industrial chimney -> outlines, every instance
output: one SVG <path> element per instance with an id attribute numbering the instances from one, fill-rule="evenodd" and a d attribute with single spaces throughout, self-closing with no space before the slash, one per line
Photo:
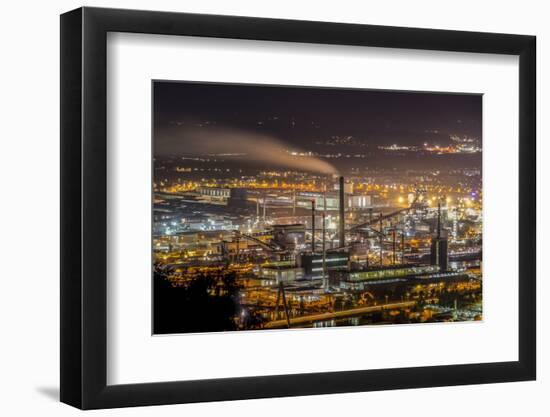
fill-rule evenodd
<path id="1" fill-rule="evenodd" d="M 311 242 L 311 250 L 313 254 L 315 251 L 315 200 L 311 200 L 311 223 L 312 221 L 311 230 L 312 239 Z"/>
<path id="2" fill-rule="evenodd" d="M 345 247 L 345 213 L 344 182 L 344 177 L 340 175 L 339 180 L 339 247 Z"/>
<path id="3" fill-rule="evenodd" d="M 435 236 L 432 238 L 430 256 L 430 261 L 431 265 L 436 265 L 440 267 L 440 271 L 444 272 L 448 270 L 448 239 L 446 233 L 442 233 L 441 220 L 441 205 L 439 202 L 438 205 L 437 230 Z"/>

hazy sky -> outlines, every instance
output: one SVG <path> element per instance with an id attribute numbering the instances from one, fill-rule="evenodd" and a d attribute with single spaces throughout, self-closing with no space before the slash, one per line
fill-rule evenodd
<path id="1" fill-rule="evenodd" d="M 214 121 L 229 127 L 263 129 L 268 133 L 283 135 L 285 140 L 292 140 L 294 131 L 316 136 L 325 133 L 370 135 L 376 137 L 425 135 L 426 130 L 437 130 L 445 134 L 459 133 L 481 137 L 481 95 L 396 92 L 376 90 L 312 88 L 171 82 L 155 82 L 154 95 L 156 128 L 166 127 L 172 121 Z"/>
<path id="2" fill-rule="evenodd" d="M 154 133 L 155 155 L 176 155 L 184 153 L 240 152 L 256 150 L 257 157 L 268 156 L 273 147 L 315 150 L 315 144 L 322 143 L 332 136 L 352 136 L 362 142 L 369 144 L 372 151 L 378 145 L 419 145 L 425 142 L 444 145 L 449 143 L 449 135 L 469 136 L 481 139 L 482 119 L 482 96 L 468 94 L 422 93 L 375 90 L 263 86 L 240 84 L 220 84 L 155 81 L 154 86 Z M 326 167 L 319 167 L 324 172 Z"/>

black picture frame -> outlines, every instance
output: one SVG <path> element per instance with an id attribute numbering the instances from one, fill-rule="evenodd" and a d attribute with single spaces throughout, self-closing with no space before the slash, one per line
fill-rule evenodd
<path id="1" fill-rule="evenodd" d="M 321 394 L 534 380 L 536 376 L 536 142 L 535 138 L 536 78 L 536 37 L 530 36 L 348 24 L 195 14 L 94 8 L 85 7 L 63 14 L 61 18 L 61 378 L 61 401 L 82 409 L 89 409 Z M 107 32 L 122 32 L 345 45 L 519 55 L 519 317 L 519 361 L 506 362 L 264 376 L 107 386 L 107 318 L 106 251 L 107 237 L 106 44 Z"/>

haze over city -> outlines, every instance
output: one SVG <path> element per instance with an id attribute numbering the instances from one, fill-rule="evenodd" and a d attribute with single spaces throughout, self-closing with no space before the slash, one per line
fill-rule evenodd
<path id="1" fill-rule="evenodd" d="M 173 333 L 452 321 L 481 320 L 482 190 L 482 99 L 480 95 L 246 85 L 155 81 L 153 118 L 154 174 L 153 227 L 154 333 Z"/>

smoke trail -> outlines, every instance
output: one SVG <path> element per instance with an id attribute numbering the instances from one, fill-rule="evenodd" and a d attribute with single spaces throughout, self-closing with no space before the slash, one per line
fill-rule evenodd
<path id="1" fill-rule="evenodd" d="M 290 149 L 299 153 L 301 150 L 269 135 L 260 134 L 234 129 L 209 126 L 198 128 L 179 127 L 160 129 L 155 133 L 154 142 L 154 156 L 195 155 L 218 154 L 245 154 L 241 162 L 256 165 L 272 166 L 329 174 L 337 174 L 336 168 L 327 162 L 313 156 L 294 156 L 289 153 Z"/>

